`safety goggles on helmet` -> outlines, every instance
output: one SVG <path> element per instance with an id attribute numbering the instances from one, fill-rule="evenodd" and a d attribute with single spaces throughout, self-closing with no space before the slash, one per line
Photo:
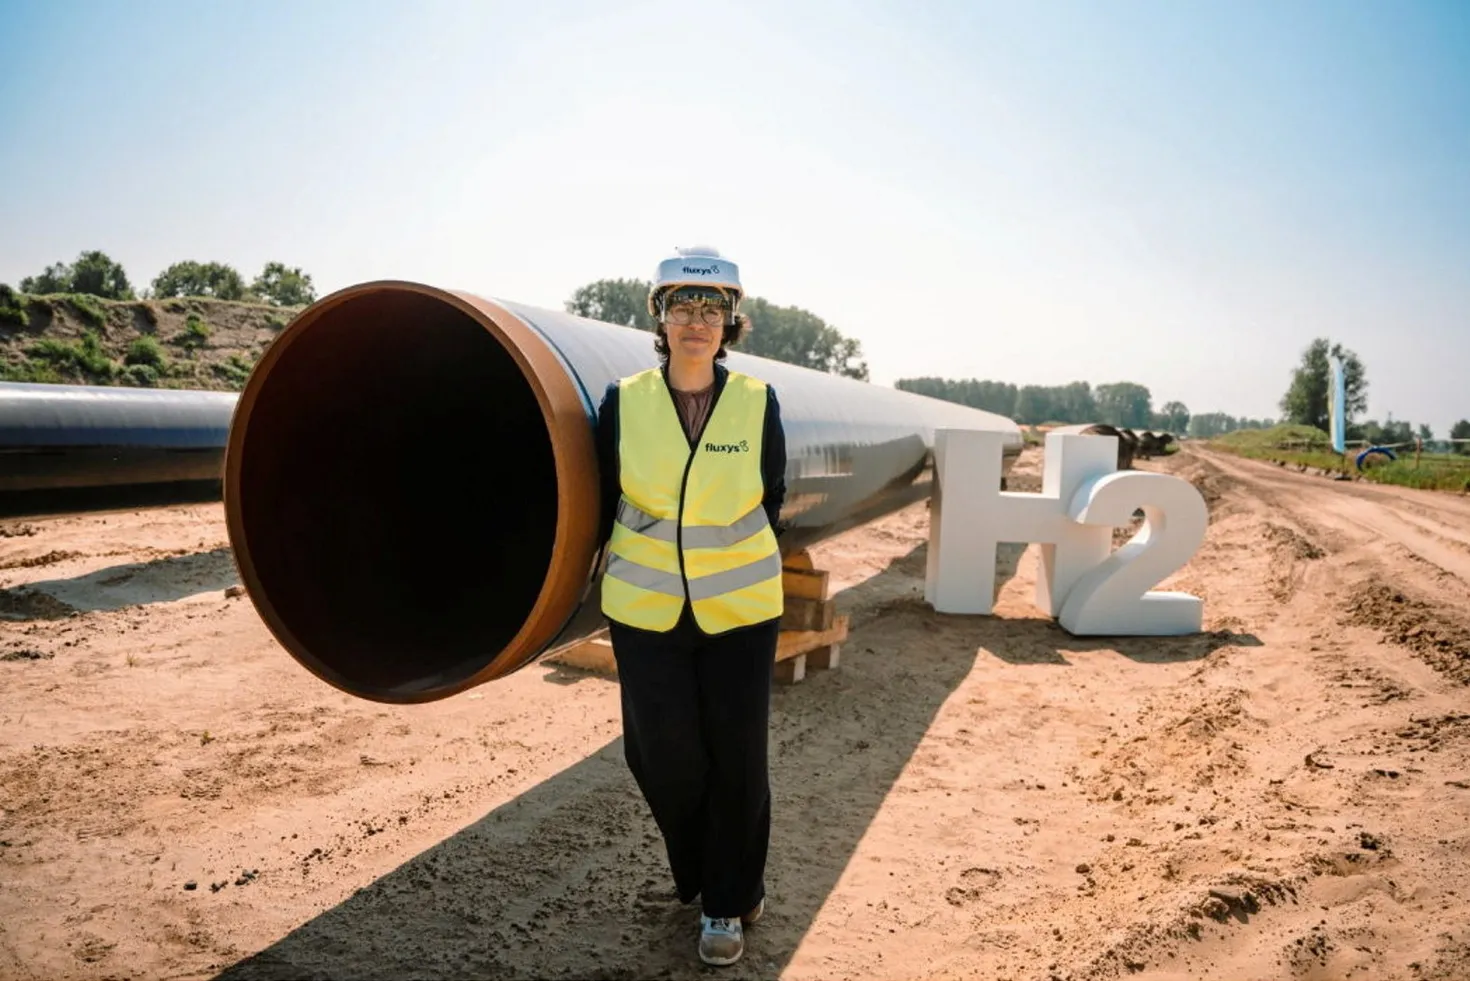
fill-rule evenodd
<path id="1" fill-rule="evenodd" d="M 687 326 L 697 318 L 710 326 L 719 326 L 727 320 L 732 309 L 731 298 L 724 290 L 700 286 L 681 286 L 668 291 L 659 304 L 665 320 L 679 326 Z"/>

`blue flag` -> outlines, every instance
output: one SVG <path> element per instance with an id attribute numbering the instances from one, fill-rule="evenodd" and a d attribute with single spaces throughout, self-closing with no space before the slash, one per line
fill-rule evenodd
<path id="1" fill-rule="evenodd" d="M 1334 451 L 1340 454 L 1345 452 L 1345 369 L 1342 360 L 1333 356 L 1331 374 L 1332 380 L 1330 394 L 1330 435 Z"/>

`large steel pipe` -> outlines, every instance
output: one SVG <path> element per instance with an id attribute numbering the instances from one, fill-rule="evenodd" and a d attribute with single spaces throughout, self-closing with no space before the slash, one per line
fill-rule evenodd
<path id="1" fill-rule="evenodd" d="M 326 682 L 357 696 L 389 703 L 435 700 L 516 671 L 552 647 L 597 628 L 598 482 L 593 436 L 596 405 L 607 383 L 657 363 L 647 332 L 407 282 L 374 282 L 337 292 L 299 313 L 268 349 L 240 394 L 226 453 L 224 495 L 229 533 L 243 583 L 266 623 L 291 655 Z M 783 548 L 789 551 L 926 495 L 934 429 L 947 426 L 1001 430 L 1015 453 L 1022 447 L 1019 429 L 1006 417 L 733 352 L 728 364 L 772 382 L 781 398 L 789 458 Z"/>
<path id="2" fill-rule="evenodd" d="M 52 384 L 0 383 L 0 515 L 143 503 L 178 496 L 211 497 L 219 494 L 226 438 L 236 400 L 234 393 L 155 390 Z"/>

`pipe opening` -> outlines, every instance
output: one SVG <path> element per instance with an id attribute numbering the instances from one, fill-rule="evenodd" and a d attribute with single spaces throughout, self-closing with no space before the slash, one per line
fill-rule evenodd
<path id="1" fill-rule="evenodd" d="M 527 621 L 548 574 L 556 531 L 558 492 L 551 435 L 531 386 L 506 348 L 473 316 L 442 298 L 404 288 L 358 295 L 304 316 L 277 342 L 284 345 L 258 385 L 239 447 L 237 556 L 264 617 L 293 638 L 292 653 L 336 686 L 367 697 L 405 701 L 464 681 L 496 657 Z"/>

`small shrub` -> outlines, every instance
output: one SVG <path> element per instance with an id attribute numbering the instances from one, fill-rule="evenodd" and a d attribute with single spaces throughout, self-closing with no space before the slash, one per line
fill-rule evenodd
<path id="1" fill-rule="evenodd" d="M 186 311 L 187 307 L 185 303 L 181 300 L 171 300 L 163 305 L 166 310 L 173 313 L 182 313 Z"/>
<path id="2" fill-rule="evenodd" d="M 94 331 L 86 330 L 79 342 L 69 343 L 50 338 L 43 339 L 29 346 L 26 351 L 29 356 L 52 365 L 56 372 L 84 376 L 87 380 L 103 382 L 111 381 L 119 371 L 119 365 L 108 358 L 102 349 L 100 339 Z"/>
<path id="3" fill-rule="evenodd" d="M 94 331 L 84 331 L 79 347 L 80 355 L 79 364 L 88 375 L 98 378 L 111 378 L 119 369 L 118 365 L 109 358 L 102 349 L 100 338 Z"/>
<path id="4" fill-rule="evenodd" d="M 211 369 L 217 377 L 228 382 L 237 387 L 242 387 L 247 380 L 252 369 L 251 362 L 236 352 L 223 362 L 217 362 L 211 365 Z"/>
<path id="5" fill-rule="evenodd" d="M 266 324 L 270 329 L 279 331 L 285 327 L 286 321 L 282 318 L 273 314 L 267 317 Z"/>
<path id="6" fill-rule="evenodd" d="M 154 337 L 144 336 L 133 341 L 129 348 L 124 360 L 127 365 L 134 366 L 149 366 L 156 370 L 166 370 L 166 360 L 162 348 Z"/>
<path id="7" fill-rule="evenodd" d="M 207 383 L 207 377 L 203 370 L 204 366 L 194 360 L 186 360 L 172 362 L 167 373 L 161 376 L 161 388 L 201 388 Z"/>
<path id="8" fill-rule="evenodd" d="M 48 383 L 62 383 L 64 379 L 54 366 L 48 363 L 32 361 L 22 356 L 19 361 L 0 365 L 0 380 L 15 382 Z"/>
<path id="9" fill-rule="evenodd" d="M 57 363 L 73 363 L 75 356 L 75 350 L 72 344 L 51 338 L 44 338 L 27 347 L 26 352 L 30 357 Z"/>
<path id="10" fill-rule="evenodd" d="M 159 371 L 154 365 L 143 363 L 135 363 L 127 366 L 121 376 L 124 383 L 133 387 L 148 388 L 157 387 L 160 376 Z"/>
<path id="11" fill-rule="evenodd" d="M 210 328 L 198 314 L 191 312 L 186 319 L 184 330 L 172 338 L 172 342 L 189 350 L 196 350 L 204 345 L 212 333 Z"/>
<path id="12" fill-rule="evenodd" d="M 106 315 L 100 303 L 95 297 L 84 294 L 70 294 L 67 298 L 71 306 L 81 315 L 83 319 L 95 326 L 101 326 L 105 323 Z"/>
<path id="13" fill-rule="evenodd" d="M 16 292 L 7 284 L 0 284 L 0 323 L 10 323 L 22 327 L 28 326 L 29 317 L 24 308 L 24 295 Z"/>

